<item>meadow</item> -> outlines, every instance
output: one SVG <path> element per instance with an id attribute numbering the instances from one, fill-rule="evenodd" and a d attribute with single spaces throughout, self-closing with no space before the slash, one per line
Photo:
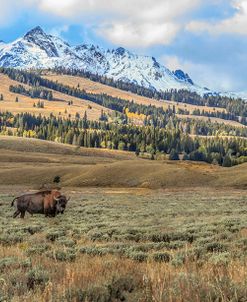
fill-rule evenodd
<path id="1" fill-rule="evenodd" d="M 65 188 L 63 192 L 72 197 L 65 214 L 52 219 L 41 216 L 27 216 L 24 220 L 12 218 L 13 210 L 10 206 L 13 196 L 20 193 L 21 187 L 1 187 L 0 206 L 0 301 L 85 301 L 98 302 L 121 301 L 145 302 L 182 301 L 247 301 L 247 273 L 246 269 L 247 251 L 247 198 L 244 190 L 231 189 L 227 190 L 207 188 L 195 189 L 152 190 L 142 189 Z"/>
<path id="2" fill-rule="evenodd" d="M 79 148 L 74 146 L 32 139 L 0 136 L 0 302 L 29 302 L 37 301 L 52 302 L 115 302 L 119 301 L 142 302 L 166 302 L 247 301 L 247 229 L 246 164 L 228 168 L 211 165 L 205 163 L 161 160 L 152 161 L 135 157 L 133 153 L 101 149 Z M 9 206 L 14 197 L 28 191 L 38 190 L 41 186 L 51 184 L 55 176 L 60 176 L 62 192 L 71 197 L 65 213 L 54 218 L 46 218 L 42 215 L 26 216 L 24 220 L 11 218 L 15 209 Z"/>

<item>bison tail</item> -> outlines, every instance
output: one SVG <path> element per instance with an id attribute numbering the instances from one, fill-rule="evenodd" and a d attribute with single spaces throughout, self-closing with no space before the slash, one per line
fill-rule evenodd
<path id="1" fill-rule="evenodd" d="M 17 197 L 15 198 L 14 198 L 11 204 L 11 207 L 13 207 L 15 202 L 16 199 L 17 201 Z"/>

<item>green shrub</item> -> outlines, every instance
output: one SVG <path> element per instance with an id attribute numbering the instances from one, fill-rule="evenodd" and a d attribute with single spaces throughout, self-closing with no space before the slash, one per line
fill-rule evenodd
<path id="1" fill-rule="evenodd" d="M 57 241 L 57 243 L 66 247 L 74 247 L 76 245 L 76 241 L 71 239 L 69 239 L 65 237 L 60 237 Z"/>
<path id="2" fill-rule="evenodd" d="M 157 233 L 149 235 L 149 238 L 147 238 L 153 242 L 170 242 L 171 240 L 170 235 L 165 233 L 166 234 Z"/>
<path id="3" fill-rule="evenodd" d="M 171 262 L 171 263 L 174 267 L 178 267 L 182 266 L 185 262 L 186 257 L 184 253 L 177 253 L 173 258 Z"/>
<path id="4" fill-rule="evenodd" d="M 81 254 L 85 254 L 94 256 L 98 255 L 96 256 L 100 255 L 97 248 L 95 247 L 91 247 L 83 246 L 85 247 L 81 247 L 79 250 L 79 251 Z"/>
<path id="5" fill-rule="evenodd" d="M 206 256 L 206 251 L 204 247 L 198 246 L 196 247 L 194 247 L 191 251 L 190 249 L 189 256 L 191 261 L 194 261 L 204 258 L 205 254 Z"/>
<path id="6" fill-rule="evenodd" d="M 132 234 L 126 233 L 128 234 L 125 234 L 121 236 L 122 240 L 126 240 L 130 241 L 139 242 L 142 238 L 143 240 L 143 238 L 142 234 Z"/>
<path id="7" fill-rule="evenodd" d="M 87 235 L 88 235 L 89 239 L 92 241 L 98 241 L 102 240 L 102 239 L 104 235 L 105 234 L 99 231 L 89 231 Z"/>
<path id="8" fill-rule="evenodd" d="M 139 262 L 143 262 L 147 260 L 148 258 L 148 254 L 143 252 L 129 252 L 131 253 L 127 253 L 127 256 L 131 259 Z"/>
<path id="9" fill-rule="evenodd" d="M 0 259 L 0 273 L 8 272 L 11 270 L 15 271 L 16 270 L 20 269 L 24 269 L 28 268 L 32 266 L 31 260 L 29 258 L 25 259 L 20 259 L 16 257 L 8 257 Z"/>
<path id="10" fill-rule="evenodd" d="M 123 276 L 125 277 L 114 278 L 109 282 L 104 285 L 98 286 L 92 286 L 86 289 L 68 289 L 65 294 L 65 300 L 69 302 L 77 301 L 78 302 L 100 302 L 123 301 L 128 301 L 128 293 L 132 293 L 136 286 L 136 283 L 131 276 Z"/>
<path id="11" fill-rule="evenodd" d="M 107 285 L 108 290 L 110 294 L 111 298 L 115 299 L 119 299 L 121 301 L 126 301 L 126 299 L 124 295 L 125 292 L 131 293 L 134 289 L 136 285 L 136 281 L 130 276 L 126 275 L 128 276 L 125 276 L 117 278 L 113 278 L 110 284 Z"/>
<path id="12" fill-rule="evenodd" d="M 60 237 L 64 237 L 66 234 L 67 233 L 63 230 L 49 230 L 46 235 L 46 239 L 47 239 L 51 241 L 55 241 L 56 240 Z"/>
<path id="13" fill-rule="evenodd" d="M 44 229 L 39 225 L 31 225 L 33 226 L 29 226 L 22 229 L 26 232 L 27 232 L 32 235 L 36 233 L 38 233 L 42 231 Z"/>
<path id="14" fill-rule="evenodd" d="M 49 249 L 49 245 L 47 244 L 38 244 L 36 245 L 35 245 L 27 249 L 26 252 L 27 255 L 41 255 Z"/>
<path id="15" fill-rule="evenodd" d="M 205 248 L 207 252 L 223 252 L 227 251 L 227 247 L 226 245 L 219 242 L 211 242 L 213 243 L 209 243 L 205 245 Z"/>
<path id="16" fill-rule="evenodd" d="M 163 252 L 156 252 L 158 253 L 154 253 L 152 256 L 152 259 L 156 262 L 170 262 L 171 258 L 171 255 L 169 253 Z"/>
<path id="17" fill-rule="evenodd" d="M 0 244 L 9 246 L 12 245 L 23 242 L 23 241 L 25 237 L 25 235 L 24 234 L 20 232 L 20 233 L 11 234 L 7 234 L 7 233 L 1 235 L 0 238 Z"/>
<path id="18" fill-rule="evenodd" d="M 32 290 L 36 288 L 37 287 L 39 287 L 43 289 L 49 280 L 49 277 L 48 272 L 44 271 L 42 268 L 38 267 L 35 267 L 28 271 L 26 276 L 27 278 L 27 288 L 30 290 Z"/>
<path id="19" fill-rule="evenodd" d="M 63 250 L 58 250 L 50 252 L 50 251 L 45 254 L 50 258 L 53 258 L 58 261 L 64 261 L 71 262 L 75 260 L 76 258 L 76 251 L 73 249 L 67 249 Z"/>
<path id="20" fill-rule="evenodd" d="M 218 266 L 220 265 L 224 265 L 224 266 L 228 264 L 229 264 L 230 260 L 230 253 L 226 252 L 217 254 L 212 255 L 209 259 L 209 263 L 210 262 Z"/>
<path id="21" fill-rule="evenodd" d="M 240 238 L 242 239 L 238 240 L 237 245 L 237 247 L 241 248 L 242 250 L 247 251 L 247 239 L 245 238 Z"/>
<path id="22" fill-rule="evenodd" d="M 8 258 L 4 258 L 0 259 L 0 272 L 4 271 L 7 268 L 13 267 L 17 265 L 18 263 L 18 258 L 14 257 L 6 257 Z"/>

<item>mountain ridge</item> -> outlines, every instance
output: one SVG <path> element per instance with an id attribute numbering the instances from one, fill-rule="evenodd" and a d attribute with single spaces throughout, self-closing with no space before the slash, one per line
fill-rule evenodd
<path id="1" fill-rule="evenodd" d="M 29 31 L 21 38 L 7 44 L 0 42 L 0 67 L 7 67 L 25 69 L 42 69 L 63 67 L 62 68 L 85 70 L 92 73 L 111 78 L 117 81 L 121 81 L 129 83 L 133 83 L 146 88 L 159 91 L 166 91 L 172 89 L 184 89 L 201 94 L 219 94 L 204 87 L 201 87 L 194 82 L 187 73 L 182 70 L 171 71 L 166 67 L 162 65 L 153 57 L 137 55 L 122 47 L 110 50 L 91 44 L 84 44 L 73 46 L 58 37 L 47 34 L 39 25 Z M 230 93 L 229 96 L 237 97 L 236 93 Z"/>

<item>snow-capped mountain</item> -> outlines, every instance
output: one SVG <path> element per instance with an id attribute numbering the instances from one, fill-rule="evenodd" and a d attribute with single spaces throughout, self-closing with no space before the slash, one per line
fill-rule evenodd
<path id="1" fill-rule="evenodd" d="M 0 41 L 0 67 L 22 68 L 27 69 L 33 68 L 40 69 L 59 67 L 78 69 L 88 71 L 114 79 L 137 84 L 147 88 L 151 88 L 160 91 L 165 91 L 168 89 L 185 89 L 196 92 L 200 94 L 209 93 L 214 93 L 205 88 L 203 88 L 195 84 L 189 76 L 181 70 L 171 71 L 157 62 L 155 58 L 147 56 L 136 55 L 121 47 L 113 50 L 106 50 L 98 46 L 85 44 L 77 46 L 72 46 L 58 37 L 46 34 L 39 26 L 30 31 L 23 37 L 18 39 L 12 43 L 6 44 Z"/>

